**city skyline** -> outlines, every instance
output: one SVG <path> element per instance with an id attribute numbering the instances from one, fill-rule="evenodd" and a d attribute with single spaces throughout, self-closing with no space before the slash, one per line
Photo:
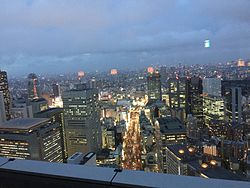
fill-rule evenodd
<path id="1" fill-rule="evenodd" d="M 1 27 L 0 36 L 2 43 L 0 47 L 0 68 L 14 75 L 33 72 L 42 73 L 51 73 L 55 70 L 62 74 L 67 71 L 74 72 L 82 69 L 86 71 L 105 70 L 112 68 L 124 69 L 124 67 L 128 69 L 145 67 L 151 65 L 161 64 L 172 65 L 176 64 L 217 63 L 241 58 L 248 59 L 249 46 L 247 42 L 250 36 L 248 22 L 250 15 L 247 6 L 250 2 L 243 0 L 237 2 L 219 1 L 212 1 L 206 2 L 182 0 L 174 1 L 123 1 L 70 1 L 56 1 L 52 2 L 46 1 L 2 1 L 0 9 L 0 23 Z M 208 38 L 211 42 L 211 48 L 205 48 L 203 42 Z"/>

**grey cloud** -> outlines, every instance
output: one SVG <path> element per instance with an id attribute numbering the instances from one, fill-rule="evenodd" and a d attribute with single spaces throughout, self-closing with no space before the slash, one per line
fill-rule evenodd
<path id="1" fill-rule="evenodd" d="M 231 1 L 225 0 L 208 0 L 204 1 L 196 0 L 147 0 L 143 1 L 137 0 L 107 0 L 103 1 L 97 0 L 88 0 L 84 1 L 76 0 L 57 0 L 53 1 L 45 0 L 29 0 L 25 1 L 13 0 L 1 0 L 0 13 L 0 67 L 15 73 L 19 71 L 26 72 L 38 69 L 45 72 L 49 71 L 42 67 L 52 66 L 56 68 L 58 64 L 64 64 L 58 71 L 75 70 L 82 68 L 93 70 L 107 63 L 105 67 L 134 67 L 134 65 L 143 66 L 160 62 L 165 64 L 176 63 L 180 61 L 184 63 L 218 61 L 226 61 L 232 58 L 249 58 L 249 46 L 248 42 L 250 37 L 249 13 L 250 1 L 246 0 Z M 209 51 L 203 48 L 203 42 L 208 37 L 212 43 L 212 47 Z M 149 54 L 143 56 L 143 52 Z"/>

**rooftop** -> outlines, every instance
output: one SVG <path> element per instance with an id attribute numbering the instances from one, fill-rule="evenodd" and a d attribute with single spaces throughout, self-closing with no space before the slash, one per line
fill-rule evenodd
<path id="1" fill-rule="evenodd" d="M 46 99 L 42 98 L 36 98 L 38 99 L 34 99 L 30 101 L 31 103 L 36 102 L 46 102 Z"/>
<path id="2" fill-rule="evenodd" d="M 178 118 L 168 117 L 161 117 L 163 118 L 158 118 L 157 120 L 159 123 L 161 133 L 165 134 L 168 133 L 181 133 L 186 132 L 186 130 L 184 126 Z"/>
<path id="3" fill-rule="evenodd" d="M 199 162 L 199 161 L 195 160 L 197 161 L 192 161 L 188 162 L 189 165 L 196 169 L 196 171 L 198 171 L 203 174 L 209 178 L 223 179 L 238 180 L 243 181 L 247 181 L 247 179 L 243 176 L 237 175 L 239 174 L 234 173 L 231 171 L 219 166 L 204 168 L 202 168 Z"/>
<path id="4" fill-rule="evenodd" d="M 189 152 L 189 148 L 188 148 L 184 145 L 178 144 L 174 144 L 176 145 L 168 145 L 167 147 L 172 153 L 183 161 L 185 162 L 190 161 L 197 160 L 200 158 L 196 155 L 195 154 L 195 148 L 191 148 L 190 146 L 190 150 Z M 181 150 L 184 152 L 180 153 L 180 151 Z"/>
<path id="5" fill-rule="evenodd" d="M 0 123 L 0 129 L 20 129 L 25 130 L 33 128 L 40 125 L 41 124 L 46 122 L 50 119 L 44 118 L 22 118 L 18 119 L 14 119 L 7 121 L 3 123 Z"/>

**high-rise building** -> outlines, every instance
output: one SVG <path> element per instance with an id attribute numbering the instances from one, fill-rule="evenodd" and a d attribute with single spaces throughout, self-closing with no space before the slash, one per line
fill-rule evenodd
<path id="1" fill-rule="evenodd" d="M 225 101 L 225 111 L 226 121 L 227 121 L 232 125 L 234 125 L 242 122 L 242 118 L 243 105 L 242 101 L 243 97 L 248 98 L 250 95 L 250 84 L 249 80 L 245 79 L 246 80 L 226 80 L 222 81 L 222 96 L 224 97 Z"/>
<path id="2" fill-rule="evenodd" d="M 90 89 L 82 87 L 76 87 L 80 89 L 69 90 L 64 92 L 63 97 L 64 113 L 64 117 L 66 137 L 67 148 L 69 156 L 77 152 L 84 152 L 82 153 L 90 152 L 94 152 L 98 151 L 101 147 L 101 132 L 100 117 L 100 113 L 97 106 L 98 93 L 96 89 Z"/>
<path id="3" fill-rule="evenodd" d="M 197 118 L 192 116 L 192 114 L 188 114 L 187 117 L 186 121 L 187 137 L 189 141 L 193 143 L 193 142 L 196 143 L 200 141 L 201 137 L 201 130 L 202 130 L 199 126 L 198 128 L 197 122 Z"/>
<path id="4" fill-rule="evenodd" d="M 242 121 L 242 89 L 239 87 L 233 87 L 229 88 L 228 92 L 225 93 L 224 97 L 225 97 L 226 119 L 231 125 L 236 125 L 234 124 L 241 123 Z"/>
<path id="5" fill-rule="evenodd" d="M 205 95 L 203 97 L 203 108 L 204 122 L 206 126 L 207 127 L 212 130 L 214 125 L 217 126 L 212 122 L 215 121 L 223 121 L 224 119 L 224 114 L 225 116 L 224 109 L 224 102 L 223 98 L 215 96 Z"/>
<path id="6" fill-rule="evenodd" d="M 4 92 L 0 91 L 0 123 L 3 122 L 7 121 L 6 120 L 6 115 L 4 101 L 3 93 Z"/>
<path id="7" fill-rule="evenodd" d="M 169 104 L 172 116 L 175 116 L 182 120 L 185 120 L 186 116 L 187 102 L 186 104 L 187 97 L 186 99 L 187 87 L 187 79 L 186 77 L 178 78 L 180 77 L 176 77 L 174 78 L 170 78 L 168 81 L 168 88 L 169 100 Z M 179 114 L 181 115 L 178 115 Z"/>
<path id="8" fill-rule="evenodd" d="M 54 84 L 52 85 L 53 93 L 54 97 L 58 97 L 61 96 L 60 85 L 58 84 Z"/>
<path id="9" fill-rule="evenodd" d="M 161 82 L 162 83 L 166 83 L 167 79 L 167 71 L 166 66 L 161 66 L 160 68 Z"/>
<path id="10" fill-rule="evenodd" d="M 221 95 L 221 79 L 219 78 L 204 78 L 203 81 L 203 93 L 206 94 L 213 96 L 220 97 Z"/>
<path id="11" fill-rule="evenodd" d="M 163 117 L 165 118 L 158 118 L 155 122 L 156 135 L 156 139 L 159 144 L 159 148 L 161 156 L 161 165 L 160 165 L 163 172 L 166 173 L 167 165 L 168 165 L 166 162 L 166 149 L 168 145 L 179 144 L 184 143 L 186 140 L 186 130 L 184 126 L 181 121 L 177 118 L 167 117 Z"/>
<path id="12" fill-rule="evenodd" d="M 149 102 L 161 101 L 162 100 L 161 83 L 161 77 L 159 72 L 157 70 L 156 72 L 152 72 L 154 73 L 148 75 L 147 79 L 148 93 L 148 98 Z"/>
<path id="13" fill-rule="evenodd" d="M 50 122 L 59 124 L 61 129 L 61 138 L 63 150 L 63 158 L 64 160 L 68 157 L 67 152 L 66 140 L 65 135 L 65 129 L 63 113 L 63 109 L 61 108 L 49 108 L 49 109 L 39 112 L 38 112 L 34 114 L 34 118 L 49 118 L 50 120 Z"/>
<path id="14" fill-rule="evenodd" d="M 36 98 L 38 99 L 33 99 L 29 101 L 29 105 L 33 108 L 32 109 L 33 114 L 46 110 L 49 108 L 48 103 L 44 98 Z"/>
<path id="15" fill-rule="evenodd" d="M 46 118 L 23 118 L 21 119 L 14 119 L 0 124 L 0 138 L 1 136 L 0 145 L 0 156 L 5 157 L 10 157 L 12 158 L 23 159 L 40 160 L 52 162 L 63 162 L 63 150 L 60 125 L 56 123 L 52 123 Z"/>
<path id="16" fill-rule="evenodd" d="M 195 117 L 197 118 L 197 123 L 199 127 L 203 127 L 203 99 L 202 94 L 203 90 L 202 83 L 202 79 L 199 77 L 190 77 L 192 78 L 188 78 L 187 83 L 187 110 L 187 114 L 191 114 Z"/>
<path id="17" fill-rule="evenodd" d="M 40 88 L 39 82 L 37 76 L 33 73 L 32 73 L 28 75 L 28 99 L 31 100 L 36 99 L 41 97 Z"/>
<path id="18" fill-rule="evenodd" d="M 4 101 L 5 112 L 6 120 L 9 120 L 11 118 L 10 109 L 10 104 L 11 102 L 9 89 L 8 85 L 7 74 L 5 71 L 0 71 L 0 92 L 2 92 Z"/>

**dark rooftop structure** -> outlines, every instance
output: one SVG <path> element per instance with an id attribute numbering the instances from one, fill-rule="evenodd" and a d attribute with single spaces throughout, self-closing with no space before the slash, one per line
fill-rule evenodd
<path id="1" fill-rule="evenodd" d="M 38 112 L 34 114 L 34 117 L 38 117 L 49 118 L 49 117 L 51 114 L 55 114 L 59 112 L 63 112 L 63 109 L 61 108 L 50 108 L 48 109 L 47 109 L 43 111 Z"/>
<path id="2" fill-rule="evenodd" d="M 206 168 L 203 168 L 199 162 L 200 161 L 194 160 L 196 161 L 189 161 L 188 163 L 189 167 L 193 168 L 196 171 L 202 174 L 203 177 L 211 178 L 222 179 L 227 179 L 241 181 L 249 181 L 246 177 L 236 174 L 231 171 L 219 166 L 214 166 L 212 167 L 211 165 Z M 249 184 L 250 186 L 250 181 Z"/>
<path id="3" fill-rule="evenodd" d="M 173 133 L 185 133 L 186 131 L 185 127 L 184 126 L 178 118 L 168 117 L 161 117 L 163 118 L 158 118 L 157 120 L 159 123 L 161 133 L 166 134 L 175 132 Z"/>
<path id="4" fill-rule="evenodd" d="M 180 144 L 175 144 L 177 145 L 168 145 L 167 148 L 176 156 L 181 160 L 184 162 L 192 161 L 194 160 L 198 160 L 201 156 L 195 153 L 195 148 L 189 147 L 189 148 L 184 145 Z M 181 153 L 178 151 L 183 150 L 183 152 Z"/>
<path id="5" fill-rule="evenodd" d="M 0 123 L 0 130 L 2 129 L 6 130 L 19 129 L 26 130 L 34 128 L 50 120 L 46 118 L 21 118 L 19 119 L 13 119 L 3 123 Z"/>
<path id="6" fill-rule="evenodd" d="M 172 152 L 176 157 L 178 157 L 181 162 L 187 164 L 189 169 L 189 174 L 187 175 L 197 176 L 201 176 L 207 178 L 223 179 L 227 179 L 241 181 L 249 181 L 247 178 L 241 175 L 236 174 L 231 171 L 226 169 L 219 165 L 218 165 L 220 162 L 218 158 L 214 157 L 212 158 L 218 163 L 215 165 L 211 165 L 206 155 L 197 154 L 196 149 L 192 147 L 188 147 L 185 145 L 181 144 L 177 144 L 175 145 L 171 145 L 167 146 L 168 150 Z M 205 163 L 207 164 L 206 168 L 202 167 L 201 163 Z"/>

